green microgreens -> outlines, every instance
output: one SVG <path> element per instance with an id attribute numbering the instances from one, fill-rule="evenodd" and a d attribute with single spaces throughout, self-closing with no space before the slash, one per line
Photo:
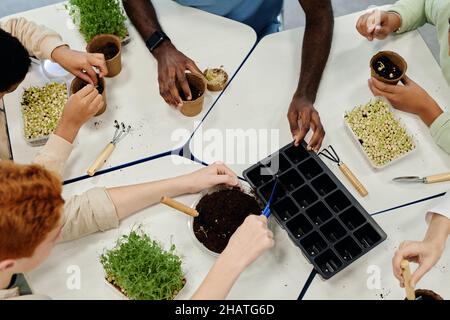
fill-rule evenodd
<path id="1" fill-rule="evenodd" d="M 124 235 L 117 241 L 116 245 L 113 249 L 105 251 L 100 257 L 100 261 L 103 266 L 106 273 L 106 279 L 112 284 L 120 288 L 127 297 L 134 300 L 172 300 L 184 286 L 185 280 L 181 267 L 182 261 L 175 253 L 175 247 L 173 244 L 167 252 L 161 248 L 160 244 L 153 240 L 139 228 L 131 231 L 128 235 Z"/>
<path id="2" fill-rule="evenodd" d="M 68 4 L 66 4 L 66 7 L 75 24 L 78 25 L 80 32 L 88 43 L 94 36 L 101 34 L 113 34 L 122 39 L 126 37 L 128 33 L 125 23 L 126 19 L 123 9 L 119 0 L 69 0 Z"/>

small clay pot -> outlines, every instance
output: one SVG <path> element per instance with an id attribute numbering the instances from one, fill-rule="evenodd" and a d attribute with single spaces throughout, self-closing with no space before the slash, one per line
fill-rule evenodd
<path id="1" fill-rule="evenodd" d="M 96 89 L 97 89 L 102 96 L 104 101 L 104 107 L 94 116 L 98 116 L 104 113 L 106 109 L 107 105 L 106 100 L 106 83 L 104 79 L 105 78 L 99 78 L 98 76 L 98 85 Z M 77 77 L 73 79 L 73 80 L 70 87 L 70 94 L 74 94 L 86 86 L 88 83 L 83 80 Z"/>
<path id="2" fill-rule="evenodd" d="M 405 76 L 407 69 L 407 63 L 403 57 L 396 53 L 392 51 L 381 51 L 372 57 L 370 62 L 371 76 L 382 82 L 395 85 Z M 401 70 L 401 75 L 395 78 L 389 79 L 384 77 L 377 73 L 373 65 L 380 57 L 385 57 L 389 59 L 393 63 Z"/>
<path id="3" fill-rule="evenodd" d="M 180 110 L 182 114 L 188 117 L 193 117 L 197 115 L 201 112 L 203 108 L 204 98 L 204 94 L 206 90 L 206 81 L 202 75 L 191 73 L 186 73 L 186 77 L 188 82 L 191 89 L 192 96 L 192 100 L 188 101 L 183 98 L 182 90 L 178 83 L 177 84 L 178 90 L 182 97 L 183 101 L 183 105 Z"/>
<path id="4" fill-rule="evenodd" d="M 212 69 L 206 69 L 203 73 L 206 79 L 207 83 L 207 87 L 209 91 L 222 91 L 226 87 L 228 80 L 228 75 L 225 70 L 224 70 L 220 68 L 216 68 Z"/>
<path id="5" fill-rule="evenodd" d="M 121 58 L 121 53 L 122 47 L 120 38 L 114 35 L 108 34 L 101 34 L 94 37 L 88 44 L 86 48 L 87 52 L 92 53 L 101 53 L 105 55 L 106 64 L 108 69 L 108 75 L 105 77 L 113 77 L 117 75 L 121 72 L 122 67 Z"/>
<path id="6" fill-rule="evenodd" d="M 441 296 L 434 292 L 430 290 L 422 289 L 417 289 L 416 291 L 415 289 L 416 300 L 444 300 Z M 407 298 L 404 299 L 407 300 Z M 421 299 L 418 299 L 419 298 Z"/>

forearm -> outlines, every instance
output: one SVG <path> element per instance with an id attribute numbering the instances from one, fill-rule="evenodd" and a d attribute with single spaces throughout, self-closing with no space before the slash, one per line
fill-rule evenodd
<path id="1" fill-rule="evenodd" d="M 433 213 L 431 219 L 427 232 L 425 236 L 424 241 L 429 241 L 441 246 L 445 246 L 447 239 L 450 234 L 450 219 L 444 216 L 439 214 Z"/>
<path id="2" fill-rule="evenodd" d="M 191 182 L 184 176 L 180 176 L 180 177 L 157 181 L 127 186 L 118 187 L 107 189 L 107 191 L 116 209 L 119 220 L 121 220 L 143 209 L 160 202 L 162 196 L 174 197 L 191 192 L 191 188 L 189 184 Z"/>
<path id="3" fill-rule="evenodd" d="M 306 12 L 306 28 L 303 43 L 301 62 L 301 71 L 298 86 L 294 95 L 305 98 L 312 102 L 315 101 L 322 75 L 329 56 L 332 40 L 334 23 L 331 3 L 327 0 L 319 2 L 308 0 L 298 0 Z"/>
<path id="4" fill-rule="evenodd" d="M 194 300 L 224 300 L 227 296 L 239 276 L 241 272 L 235 263 L 222 254 L 218 259 L 191 299 Z"/>
<path id="5" fill-rule="evenodd" d="M 128 16 L 140 34 L 144 41 L 147 40 L 156 30 L 163 31 L 160 25 L 153 5 L 150 0 L 123 0 L 123 4 L 126 12 Z"/>
<path id="6" fill-rule="evenodd" d="M 443 111 L 440 107 L 435 100 L 430 97 L 429 98 L 429 99 L 423 102 L 423 106 L 418 114 L 422 121 L 429 127 L 433 124 L 433 123 L 443 112 Z"/>

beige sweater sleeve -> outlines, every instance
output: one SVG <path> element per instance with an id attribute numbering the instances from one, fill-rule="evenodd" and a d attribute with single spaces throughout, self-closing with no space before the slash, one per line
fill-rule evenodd
<path id="1" fill-rule="evenodd" d="M 73 148 L 73 145 L 64 139 L 58 136 L 59 135 L 52 134 L 47 142 L 34 159 L 32 163 L 38 164 L 44 167 L 48 170 L 53 172 L 61 176 L 63 172 L 65 164 L 70 155 Z"/>
<path id="2" fill-rule="evenodd" d="M 20 41 L 28 51 L 31 56 L 35 56 L 39 59 L 51 59 L 51 55 L 54 49 L 63 45 L 67 45 L 62 39 L 60 35 L 54 31 L 43 26 L 40 26 L 33 22 L 29 21 L 24 18 L 13 18 L 0 23 L 0 28 L 10 33 Z"/>
<path id="3" fill-rule="evenodd" d="M 119 219 L 117 215 L 116 209 L 105 188 L 94 188 L 80 195 L 73 197 L 66 202 L 64 210 L 62 233 L 62 241 L 67 241 L 72 240 L 100 231 L 105 231 L 119 226 Z"/>

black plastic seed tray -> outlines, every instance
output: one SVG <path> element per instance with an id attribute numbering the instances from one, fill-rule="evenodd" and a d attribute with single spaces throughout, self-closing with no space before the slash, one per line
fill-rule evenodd
<path id="1" fill-rule="evenodd" d="M 255 165 L 244 171 L 244 176 L 256 192 L 257 196 L 267 204 L 277 173 L 279 181 L 276 194 L 272 202 L 272 213 L 281 225 L 323 278 L 328 279 L 368 252 L 387 238 L 386 234 L 323 162 L 317 154 L 307 151 L 304 143 L 297 148 L 291 143 Z"/>

